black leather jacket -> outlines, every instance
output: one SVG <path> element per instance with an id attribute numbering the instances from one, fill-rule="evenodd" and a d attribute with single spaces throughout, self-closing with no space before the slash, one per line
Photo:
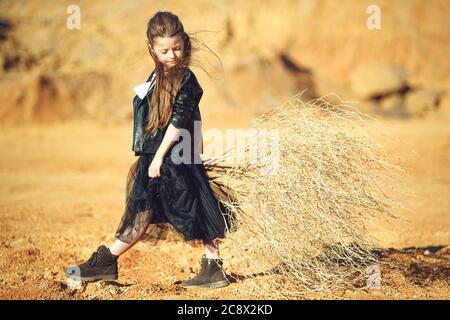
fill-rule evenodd
<path id="1" fill-rule="evenodd" d="M 172 108 L 172 114 L 170 122 L 176 127 L 185 129 L 189 131 L 191 138 L 191 153 L 194 153 L 194 121 L 201 121 L 201 116 L 199 107 L 199 103 L 203 94 L 203 91 L 194 74 L 189 68 L 186 68 L 184 76 L 174 101 Z M 146 121 L 151 110 L 145 97 L 141 100 L 137 94 L 133 99 L 133 117 L 134 121 L 132 150 L 137 156 L 143 153 L 156 153 L 157 150 L 163 139 L 167 126 L 163 128 L 159 128 L 152 134 L 147 134 L 144 130 Z M 150 102 L 154 86 L 147 93 Z M 148 83 L 157 69 L 154 69 L 147 80 Z M 200 149 L 198 153 L 202 153 L 202 142 L 201 140 Z"/>

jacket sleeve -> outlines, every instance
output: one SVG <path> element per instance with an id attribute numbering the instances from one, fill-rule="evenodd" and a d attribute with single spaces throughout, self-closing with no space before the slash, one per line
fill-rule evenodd
<path id="1" fill-rule="evenodd" d="M 192 119 L 196 107 L 200 99 L 203 92 L 200 86 L 191 73 L 183 82 L 176 96 L 174 101 L 172 113 L 171 122 L 176 128 L 181 129 L 179 128 L 187 129 L 189 121 Z"/>

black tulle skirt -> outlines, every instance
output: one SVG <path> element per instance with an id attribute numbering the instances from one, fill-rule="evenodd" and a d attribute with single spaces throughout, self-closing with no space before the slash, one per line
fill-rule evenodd
<path id="1" fill-rule="evenodd" d="M 116 232 L 116 237 L 120 240 L 127 243 L 134 242 L 137 238 L 155 243 L 159 240 L 168 238 L 185 241 L 193 245 L 225 238 L 226 232 L 231 230 L 230 226 L 231 222 L 227 213 L 224 203 L 216 197 L 210 184 L 208 175 L 203 164 L 175 164 L 170 156 L 166 156 L 160 169 L 160 177 L 151 179 L 148 175 L 148 169 L 155 154 L 140 154 L 129 170 L 126 186 L 125 211 Z"/>

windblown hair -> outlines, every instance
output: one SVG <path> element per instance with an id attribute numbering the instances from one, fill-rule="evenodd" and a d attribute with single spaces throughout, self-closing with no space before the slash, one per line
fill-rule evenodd
<path id="1" fill-rule="evenodd" d="M 157 75 L 154 89 L 150 102 L 148 94 L 147 97 L 148 102 L 152 107 L 152 112 L 150 112 L 145 131 L 152 134 L 158 127 L 163 127 L 167 126 L 171 118 L 172 106 L 186 70 L 192 63 L 192 53 L 205 47 L 211 52 L 220 60 L 220 58 L 210 49 L 205 44 L 200 42 L 193 34 L 185 32 L 183 25 L 178 17 L 174 13 L 163 11 L 159 11 L 148 21 L 147 30 L 147 44 L 150 55 L 154 61 Z M 154 42 L 156 37 L 172 37 L 180 33 L 184 43 L 184 51 L 182 57 L 175 66 L 166 71 L 164 70 L 164 66 L 158 59 L 154 50 Z M 198 65 L 209 75 L 202 65 Z M 200 45 L 193 46 L 193 42 Z"/>

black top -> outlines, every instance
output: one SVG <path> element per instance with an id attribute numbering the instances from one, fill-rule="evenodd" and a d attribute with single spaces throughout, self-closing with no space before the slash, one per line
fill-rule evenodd
<path id="1" fill-rule="evenodd" d="M 170 122 L 177 128 L 187 130 L 182 132 L 181 137 L 178 143 L 182 142 L 185 139 L 191 139 L 190 150 L 192 155 L 198 154 L 202 152 L 201 130 L 199 125 L 201 120 L 201 116 L 199 107 L 199 103 L 203 94 L 203 91 L 194 74 L 189 68 L 186 68 L 181 84 L 174 101 L 172 108 L 172 114 Z M 163 128 L 159 128 L 152 134 L 147 134 L 144 130 L 145 126 L 145 122 L 151 110 L 146 97 L 141 100 L 137 94 L 133 99 L 133 117 L 134 121 L 132 151 L 134 151 L 136 156 L 146 153 L 155 154 L 161 143 L 168 125 Z M 147 96 L 150 102 L 154 86 L 150 86 Z M 148 83 L 156 71 L 155 68 L 147 79 Z M 199 141 L 197 149 L 195 148 L 196 136 Z"/>

